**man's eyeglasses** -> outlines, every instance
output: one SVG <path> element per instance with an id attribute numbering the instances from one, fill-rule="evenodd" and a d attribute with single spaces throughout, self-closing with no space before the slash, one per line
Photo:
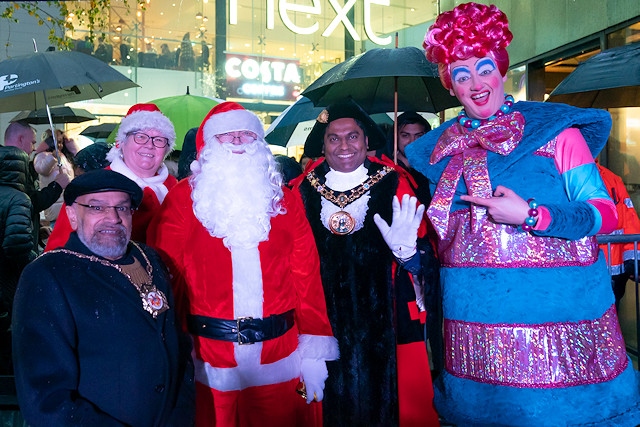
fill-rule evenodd
<path id="1" fill-rule="evenodd" d="M 232 143 L 235 139 L 239 139 L 241 143 L 246 144 L 252 143 L 257 139 L 257 135 L 255 133 L 248 131 L 241 131 L 239 135 L 235 135 L 232 133 L 226 133 L 215 135 L 218 140 L 222 143 Z"/>
<path id="2" fill-rule="evenodd" d="M 138 132 L 134 132 L 127 134 L 133 136 L 133 140 L 136 144 L 140 145 L 144 145 L 150 140 L 152 141 L 152 145 L 158 148 L 163 148 L 167 146 L 169 142 L 168 138 L 159 136 L 152 137 L 144 133 Z"/>
<path id="3" fill-rule="evenodd" d="M 130 206 L 113 206 L 95 205 L 83 204 L 78 202 L 74 202 L 78 205 L 88 209 L 90 214 L 97 215 L 104 215 L 108 213 L 110 209 L 113 209 L 119 216 L 124 215 L 131 214 L 135 209 Z"/>

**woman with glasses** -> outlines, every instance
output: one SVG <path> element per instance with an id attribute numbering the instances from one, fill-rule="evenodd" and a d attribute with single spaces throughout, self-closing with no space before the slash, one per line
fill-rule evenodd
<path id="1" fill-rule="evenodd" d="M 138 184 L 143 191 L 143 199 L 133 216 L 133 227 L 131 239 L 140 242 L 145 242 L 147 226 L 159 208 L 168 192 L 178 181 L 170 174 L 163 161 L 174 148 L 176 137 L 174 127 L 170 120 L 162 114 L 155 104 L 136 104 L 130 108 L 127 114 L 121 121 L 116 137 L 116 142 L 107 155 L 107 159 L 111 162 L 109 168 L 126 176 Z M 66 216 L 62 210 L 55 229 L 50 236 L 46 246 L 45 251 L 53 249 L 64 245 L 71 231 L 71 227 Z"/>

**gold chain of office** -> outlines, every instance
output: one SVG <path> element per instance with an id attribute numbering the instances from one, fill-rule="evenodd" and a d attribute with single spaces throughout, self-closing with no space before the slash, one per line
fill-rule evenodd
<path id="1" fill-rule="evenodd" d="M 169 306 L 165 294 L 152 284 L 153 280 L 153 268 L 149 259 L 146 254 L 136 242 L 130 242 L 137 248 L 142 255 L 146 263 L 146 278 L 143 280 L 134 280 L 131 274 L 126 273 L 121 266 L 110 262 L 94 255 L 88 255 L 62 248 L 53 250 L 48 253 L 56 253 L 56 252 L 69 254 L 84 259 L 99 263 L 105 266 L 114 268 L 128 279 L 131 284 L 136 288 L 142 300 L 143 309 L 148 312 L 155 318 L 161 313 L 169 309 Z M 139 261 L 134 256 L 134 268 L 136 263 L 142 267 Z"/>
<path id="2" fill-rule="evenodd" d="M 371 176 L 361 184 L 349 190 L 343 192 L 339 192 L 332 189 L 321 183 L 315 171 L 311 171 L 306 178 L 317 192 L 327 200 L 340 208 L 340 210 L 330 215 L 327 226 L 332 233 L 338 235 L 344 235 L 349 234 L 355 229 L 356 221 L 352 215 L 344 209 L 347 205 L 357 200 L 369 191 L 372 187 L 383 179 L 387 174 L 393 170 L 390 166 L 385 166 L 375 174 Z"/>
<path id="3" fill-rule="evenodd" d="M 342 192 L 334 190 L 321 183 L 319 178 L 314 171 L 309 172 L 306 177 L 314 189 L 323 197 L 340 208 L 341 209 L 358 199 L 368 192 L 371 188 L 385 177 L 390 172 L 394 169 L 388 166 L 384 166 L 384 167 L 361 184 L 349 190 Z"/>

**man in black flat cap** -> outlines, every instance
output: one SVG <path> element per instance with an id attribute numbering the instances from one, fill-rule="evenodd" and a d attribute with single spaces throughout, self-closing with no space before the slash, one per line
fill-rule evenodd
<path id="1" fill-rule="evenodd" d="M 85 426 L 91 425 L 170 426 L 192 426 L 194 410 L 194 383 L 189 340 L 181 331 L 174 313 L 174 304 L 166 271 L 156 252 L 143 245 L 130 241 L 132 212 L 142 200 L 142 189 L 124 175 L 104 169 L 83 173 L 68 185 L 64 194 L 67 215 L 74 230 L 64 247 L 46 253 L 26 267 L 19 282 L 14 304 L 13 333 L 13 351 L 17 392 L 21 411 L 28 425 Z"/>
<path id="2" fill-rule="evenodd" d="M 293 185 L 302 197 L 320 255 L 322 281 L 332 328 L 339 343 L 340 359 L 327 362 L 329 377 L 325 385 L 323 406 L 324 424 L 332 426 L 355 426 L 438 425 L 438 418 L 432 406 L 433 393 L 424 336 L 424 309 L 418 277 L 421 273 L 421 259 L 416 247 L 417 237 L 426 235 L 426 225 L 423 220 L 424 206 L 419 207 L 409 184 L 409 175 L 388 161 L 366 156 L 367 152 L 382 148 L 386 142 L 383 134 L 366 112 L 351 99 L 330 106 L 321 113 L 306 141 L 304 151 L 309 157 L 320 157 Z"/>

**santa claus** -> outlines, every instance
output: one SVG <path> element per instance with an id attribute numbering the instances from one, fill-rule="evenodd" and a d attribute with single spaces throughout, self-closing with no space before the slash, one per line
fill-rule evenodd
<path id="1" fill-rule="evenodd" d="M 263 126 L 258 117 L 232 101 L 215 106 L 200 126 L 196 138 L 197 160 L 192 163 L 193 177 L 182 181 L 169 192 L 160 211 L 150 226 L 147 241 L 162 254 L 171 272 L 179 310 L 194 340 L 197 389 L 197 426 L 234 426 L 257 425 L 270 426 L 321 425 L 321 401 L 327 372 L 325 361 L 338 359 L 338 348 L 328 320 L 319 270 L 319 261 L 311 230 L 300 199 L 282 186 L 282 176 L 264 138 Z"/>

